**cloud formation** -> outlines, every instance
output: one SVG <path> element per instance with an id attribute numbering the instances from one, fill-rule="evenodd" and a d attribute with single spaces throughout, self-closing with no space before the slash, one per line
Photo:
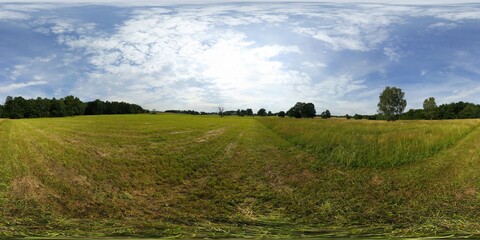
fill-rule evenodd
<path id="1" fill-rule="evenodd" d="M 470 80 L 451 94 L 472 99 L 473 95 L 464 93 L 480 80 L 473 55 L 480 50 L 474 43 L 463 44 L 454 31 L 472 30 L 470 23 L 480 21 L 480 8 L 473 4 L 438 5 L 366 4 L 313 3 L 274 3 L 178 4 L 166 2 L 122 2 L 117 9 L 110 6 L 116 1 L 106 1 L 101 4 L 108 6 L 108 16 L 88 16 L 86 7 L 93 7 L 83 0 L 61 5 L 53 1 L 48 4 L 0 4 L 0 22 L 21 23 L 23 28 L 50 40 L 54 46 L 48 54 L 19 58 L 10 64 L 0 64 L 5 73 L 0 81 L 5 87 L 2 93 L 21 90 L 41 85 L 45 87 L 45 95 L 73 94 L 87 100 L 98 98 L 135 102 L 148 108 L 165 109 L 173 108 L 212 111 L 220 104 L 228 109 L 264 107 L 274 111 L 284 110 L 298 101 L 312 101 L 323 108 L 330 108 L 334 114 L 371 113 L 375 111 L 378 92 L 387 85 L 396 85 L 409 89 L 413 86 L 408 77 L 419 76 L 424 85 L 436 84 L 434 77 L 459 74 Z M 424 93 L 411 95 L 420 98 L 436 93 L 449 94 L 444 91 L 430 91 L 426 87 Z M 432 44 L 447 53 L 459 53 L 448 59 L 431 48 Z M 460 44 L 452 47 L 441 41 L 449 38 Z M 110 26 L 104 22 L 110 19 L 117 19 Z M 417 107 L 419 100 L 415 98 L 413 107 Z M 60 14 L 68 10 L 74 15 Z M 462 50 L 473 54 L 461 55 Z M 433 32 L 436 39 L 427 37 Z"/>

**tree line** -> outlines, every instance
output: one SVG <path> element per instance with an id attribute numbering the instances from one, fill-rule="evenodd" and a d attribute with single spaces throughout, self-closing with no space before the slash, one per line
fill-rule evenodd
<path id="1" fill-rule="evenodd" d="M 447 104 L 442 104 L 438 107 L 435 103 L 435 100 L 432 96 L 431 98 L 424 100 L 427 101 L 427 106 L 424 101 L 423 108 L 424 109 L 411 109 L 400 116 L 399 119 L 406 120 L 413 120 L 424 119 L 428 120 L 449 119 L 459 119 L 480 118 L 480 105 L 467 102 L 460 101 Z M 428 103 L 429 99 L 434 103 Z"/>
<path id="2" fill-rule="evenodd" d="M 102 101 L 98 99 L 90 102 L 82 102 L 78 97 L 70 96 L 58 99 L 54 98 L 50 99 L 46 98 L 26 99 L 22 97 L 14 97 L 8 96 L 5 101 L 4 105 L 0 105 L 0 117 L 13 119 L 28 118 L 55 117 L 60 117 L 84 115 L 117 114 L 132 114 L 149 112 L 138 105 L 123 102 L 109 101 Z"/>
<path id="3" fill-rule="evenodd" d="M 391 121 L 394 120 L 428 120 L 451 119 L 457 119 L 480 118 L 480 105 L 463 101 L 444 104 L 437 106 L 436 102 L 434 97 L 430 97 L 424 100 L 423 105 L 423 109 L 411 109 L 404 113 L 404 110 L 407 104 L 406 100 L 404 98 L 404 93 L 400 88 L 392 87 L 386 87 L 382 93 L 380 94 L 378 106 L 378 114 L 372 115 L 363 115 L 355 114 L 354 119 L 385 120 Z M 349 118 L 348 114 L 346 117 Z"/>
<path id="4" fill-rule="evenodd" d="M 407 103 L 405 99 L 405 94 L 400 88 L 387 86 L 380 94 L 379 98 L 377 114 L 369 115 L 354 114 L 353 119 L 384 120 L 390 121 L 401 120 L 416 120 L 455 119 L 480 118 L 480 105 L 461 101 L 437 106 L 434 97 L 430 97 L 424 100 L 423 105 L 423 109 L 411 109 L 404 113 Z M 311 103 L 298 102 L 286 112 L 282 111 L 277 113 L 273 113 L 262 108 L 257 112 L 256 116 L 272 116 L 302 118 L 313 118 L 317 116 L 324 118 L 329 118 L 332 116 L 329 110 L 324 111 L 320 115 L 316 115 L 315 105 Z M 232 111 L 224 111 L 218 112 L 222 115 L 254 116 L 252 109 Z M 353 117 L 348 114 L 344 116 L 349 119 Z"/>

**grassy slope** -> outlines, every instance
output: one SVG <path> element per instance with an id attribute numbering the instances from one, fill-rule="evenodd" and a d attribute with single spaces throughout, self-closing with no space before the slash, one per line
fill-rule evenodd
<path id="1" fill-rule="evenodd" d="M 131 115 L 127 116 L 96 116 L 52 119 L 0 120 L 0 209 L 0 235 L 58 235 L 124 235 L 139 234 L 143 235 L 226 236 L 324 233 L 335 230 L 334 234 L 347 233 L 379 233 L 409 235 L 445 233 L 479 233 L 480 187 L 480 132 L 476 127 L 480 122 L 472 120 L 433 123 L 456 141 L 438 148 L 432 153 L 409 164 L 390 168 L 367 167 L 353 168 L 330 161 L 324 161 L 305 144 L 301 145 L 285 134 L 285 128 L 274 128 L 274 124 L 284 124 L 287 119 L 265 119 L 260 122 L 251 118 L 226 118 L 177 115 Z M 343 124 L 335 120 L 315 120 L 302 124 L 308 130 L 312 121 L 334 127 Z M 404 122 L 407 128 L 422 129 L 427 127 L 416 122 Z M 302 126 L 295 126 L 296 131 L 300 131 Z M 430 139 L 444 141 L 442 137 Z"/>

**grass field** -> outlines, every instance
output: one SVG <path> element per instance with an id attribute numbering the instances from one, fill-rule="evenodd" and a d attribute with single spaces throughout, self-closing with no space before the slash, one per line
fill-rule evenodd
<path id="1" fill-rule="evenodd" d="M 335 119 L 295 119 L 200 116 L 158 114 L 154 115 L 113 115 L 42 119 L 0 120 L 0 236 L 59 236 L 155 236 L 214 237 L 378 234 L 407 236 L 456 234 L 461 235 L 480 234 L 480 170 L 480 120 L 375 122 Z"/>

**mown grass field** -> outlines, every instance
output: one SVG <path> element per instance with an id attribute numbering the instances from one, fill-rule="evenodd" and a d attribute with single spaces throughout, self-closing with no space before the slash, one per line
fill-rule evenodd
<path id="1" fill-rule="evenodd" d="M 42 119 L 0 120 L 0 236 L 59 236 L 153 236 L 214 237 L 379 234 L 400 236 L 463 235 L 480 234 L 480 124 L 479 120 L 373 122 L 336 119 L 296 119 L 200 116 L 159 114 L 155 115 L 113 115 Z"/>

